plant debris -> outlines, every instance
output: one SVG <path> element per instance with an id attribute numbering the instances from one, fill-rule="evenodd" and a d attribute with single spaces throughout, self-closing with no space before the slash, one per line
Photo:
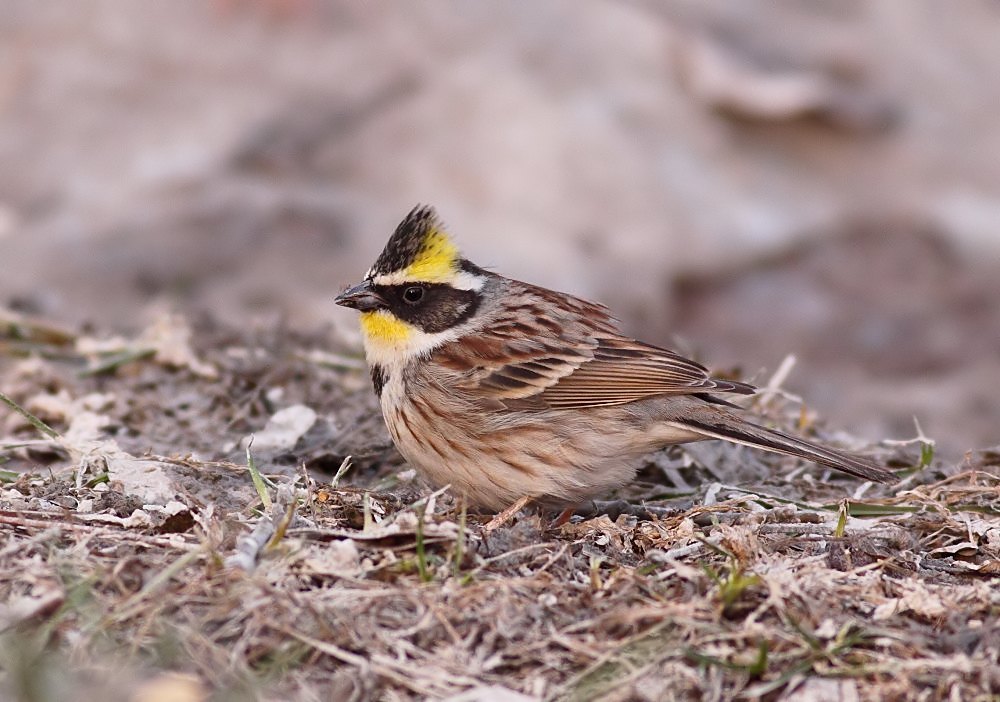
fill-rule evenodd
<path id="1" fill-rule="evenodd" d="M 0 698 L 33 700 L 246 699 L 654 700 L 659 699 L 985 699 L 1000 692 L 1000 449 L 975 451 L 949 466 L 918 442 L 869 447 L 905 478 L 896 486 L 865 486 L 793 460 L 712 441 L 654 455 L 634 483 L 559 529 L 528 509 L 488 531 L 489 515 L 473 514 L 444 490 L 430 491 L 403 464 L 388 442 L 362 366 L 348 349 L 332 349 L 328 336 L 277 329 L 241 331 L 167 315 L 137 342 L 96 343 L 46 323 L 23 321 L 0 330 L 0 390 L 24 413 L 4 410 L 0 420 Z M 776 392 L 758 410 L 771 422 L 795 428 L 801 410 Z M 247 466 L 248 455 L 261 475 L 256 487 Z M 806 429 L 827 441 L 820 423 Z"/>

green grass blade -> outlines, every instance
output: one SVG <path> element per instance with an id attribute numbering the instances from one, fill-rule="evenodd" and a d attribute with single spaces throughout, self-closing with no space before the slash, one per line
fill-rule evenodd
<path id="1" fill-rule="evenodd" d="M 3 393 L 0 391 L 0 401 L 7 405 L 12 409 L 23 417 L 42 434 L 52 439 L 60 439 L 60 434 L 50 427 L 44 422 L 23 408 Z"/>

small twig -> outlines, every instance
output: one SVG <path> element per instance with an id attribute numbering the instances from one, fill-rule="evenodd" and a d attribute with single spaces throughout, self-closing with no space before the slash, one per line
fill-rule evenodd
<path id="1" fill-rule="evenodd" d="M 452 488 L 450 483 L 438 489 L 426 496 L 422 496 L 410 503 L 402 507 L 391 516 L 389 521 L 393 521 L 401 515 L 408 511 L 414 511 L 415 514 L 418 509 L 423 508 L 433 514 L 436 504 L 436 499 Z"/>
<path id="2" fill-rule="evenodd" d="M 455 545 L 453 555 L 452 567 L 453 575 L 457 577 L 460 573 L 461 569 L 461 564 L 464 557 L 467 522 L 467 501 L 464 495 L 461 498 L 461 507 L 459 516 L 458 531 L 455 541 Z"/>
<path id="3" fill-rule="evenodd" d="M 795 355 L 789 354 L 784 358 L 779 366 L 769 380 L 766 386 L 759 391 L 757 395 L 757 404 L 759 408 L 764 409 L 770 404 L 772 398 L 779 395 L 794 402 L 801 402 L 801 398 L 782 390 L 783 385 L 789 376 L 797 361 Z"/>
<path id="4" fill-rule="evenodd" d="M 310 516 L 314 523 L 316 520 L 315 495 L 314 488 L 314 482 L 308 472 L 305 462 L 302 462 L 300 466 L 306 490 L 306 503 L 308 507 Z"/>
<path id="5" fill-rule="evenodd" d="M 234 553 L 225 559 L 225 566 L 241 570 L 248 573 L 252 572 L 255 568 L 259 555 L 274 536 L 276 528 L 269 514 L 259 519 L 252 532 L 238 537 Z"/>
<path id="6" fill-rule="evenodd" d="M 499 528 L 504 525 L 526 506 L 531 500 L 530 496 L 525 495 L 503 510 L 495 515 L 483 528 L 484 532 L 489 533 Z"/>
<path id="7" fill-rule="evenodd" d="M 363 505 L 363 521 L 362 532 L 368 532 L 372 530 L 374 526 L 374 522 L 371 504 L 371 494 L 367 490 L 363 495 L 362 501 Z"/>
<path id="8" fill-rule="evenodd" d="M 665 457 L 658 456 L 653 460 L 653 464 L 660 470 L 663 475 L 676 490 L 682 492 L 694 492 L 695 488 L 687 483 L 676 466 L 672 465 Z"/>
<path id="9" fill-rule="evenodd" d="M 902 440 L 884 439 L 882 443 L 889 446 L 905 446 L 918 443 L 934 446 L 936 445 L 935 440 L 926 436 L 916 416 L 913 419 L 917 435 L 913 438 Z"/>
<path id="10" fill-rule="evenodd" d="M 344 459 L 329 484 L 331 488 L 337 488 L 340 480 L 352 465 L 352 456 L 348 455 Z"/>
<path id="11" fill-rule="evenodd" d="M 550 557 L 548 561 L 540 568 L 533 573 L 534 576 L 544 572 L 561 558 L 565 554 L 569 547 L 569 544 L 564 543 L 560 548 L 557 553 Z"/>
<path id="12" fill-rule="evenodd" d="M 274 549 L 277 545 L 284 537 L 293 519 L 297 503 L 294 498 L 289 500 L 282 516 L 274 528 L 274 532 L 264 548 L 268 551 Z"/>
<path id="13" fill-rule="evenodd" d="M 656 558 L 651 560 L 661 560 L 666 561 L 677 560 L 697 552 L 705 547 L 705 544 L 700 541 L 681 547 L 677 547 L 663 552 L 662 556 L 658 554 Z M 710 541 L 718 542 L 722 539 L 719 537 L 710 537 Z"/>

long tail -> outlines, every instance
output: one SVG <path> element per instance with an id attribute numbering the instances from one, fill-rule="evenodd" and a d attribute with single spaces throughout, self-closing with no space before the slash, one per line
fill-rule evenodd
<path id="1" fill-rule="evenodd" d="M 727 416 L 720 413 L 707 422 L 701 417 L 687 417 L 670 423 L 710 438 L 720 439 L 777 453 L 801 457 L 827 467 L 871 481 L 889 484 L 899 481 L 897 476 L 866 458 L 813 443 L 798 437 L 751 423 L 734 416 Z"/>

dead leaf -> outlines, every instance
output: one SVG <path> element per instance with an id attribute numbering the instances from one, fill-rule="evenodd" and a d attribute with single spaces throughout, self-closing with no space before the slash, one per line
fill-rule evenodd
<path id="1" fill-rule="evenodd" d="M 305 556 L 299 564 L 301 569 L 313 574 L 324 575 L 358 575 L 361 571 L 359 552 L 353 540 L 349 539 L 341 539 L 310 548 Z"/>
<path id="2" fill-rule="evenodd" d="M 263 430 L 253 435 L 253 449 L 263 451 L 287 451 L 293 449 L 299 440 L 316 422 L 317 415 L 314 410 L 304 405 L 294 405 L 280 410 L 271 417 Z M 246 449 L 251 437 L 245 437 L 241 443 L 241 448 Z"/>

